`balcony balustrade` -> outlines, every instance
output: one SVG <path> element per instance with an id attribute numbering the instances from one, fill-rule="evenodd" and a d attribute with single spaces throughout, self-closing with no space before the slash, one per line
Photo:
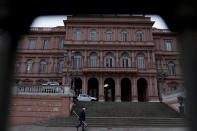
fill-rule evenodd
<path id="1" fill-rule="evenodd" d="M 35 95 L 50 96 L 62 95 L 66 94 L 64 92 L 64 86 L 40 86 L 42 85 L 38 86 L 27 85 L 25 86 L 16 86 L 15 89 L 15 94 L 20 95 Z"/>
<path id="2" fill-rule="evenodd" d="M 93 67 L 95 68 L 91 67 L 87 67 L 89 68 L 83 68 L 82 71 L 85 72 L 109 72 L 124 73 L 131 73 L 134 72 L 132 73 L 137 72 L 137 68 L 133 67 L 126 68 L 116 67 Z"/>

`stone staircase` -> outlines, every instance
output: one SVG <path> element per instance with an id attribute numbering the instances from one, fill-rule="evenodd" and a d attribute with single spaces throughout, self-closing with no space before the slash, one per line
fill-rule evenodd
<path id="1" fill-rule="evenodd" d="M 78 114 L 83 106 L 87 108 L 86 113 L 86 122 L 88 123 L 89 127 L 122 127 L 143 126 L 157 126 L 170 127 L 168 126 L 175 127 L 186 126 L 186 123 L 183 115 L 180 114 L 170 108 L 165 104 L 161 103 L 137 102 L 133 103 L 129 102 L 76 102 L 76 104 L 73 108 Z M 72 116 L 67 118 L 62 117 L 58 117 L 42 122 L 38 123 L 38 125 L 48 126 L 59 127 L 74 127 L 78 122 L 77 118 L 76 118 L 73 113 Z"/>

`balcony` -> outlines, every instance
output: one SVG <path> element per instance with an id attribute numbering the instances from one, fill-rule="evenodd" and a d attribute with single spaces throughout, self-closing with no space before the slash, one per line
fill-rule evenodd
<path id="1" fill-rule="evenodd" d="M 82 72 L 101 72 L 116 73 L 136 73 L 137 72 L 137 68 L 134 67 L 130 68 L 123 68 L 115 67 L 109 68 L 103 67 L 99 68 L 101 67 L 96 68 L 92 68 L 88 67 L 89 68 L 84 68 L 83 67 Z"/>
<path id="2" fill-rule="evenodd" d="M 51 31 L 53 29 L 50 27 L 32 27 L 31 26 L 30 31 Z"/>
<path id="3" fill-rule="evenodd" d="M 24 78 L 29 77 L 31 78 L 32 77 L 36 78 L 34 77 L 41 77 L 45 78 L 48 77 L 52 77 L 61 78 L 62 77 L 62 73 L 37 73 L 39 72 L 35 73 L 31 73 L 21 72 L 17 72 L 19 73 L 15 73 L 14 76 L 17 77 L 26 77 Z"/>
<path id="4" fill-rule="evenodd" d="M 168 29 L 161 29 L 153 28 L 153 32 L 155 33 L 156 32 L 172 32 Z"/>
<path id="5" fill-rule="evenodd" d="M 62 32 L 65 32 L 65 30 L 64 26 L 58 26 L 56 27 L 32 27 L 31 26 L 30 31 L 37 32 L 46 32 L 55 31 L 60 32 L 58 31 Z"/>

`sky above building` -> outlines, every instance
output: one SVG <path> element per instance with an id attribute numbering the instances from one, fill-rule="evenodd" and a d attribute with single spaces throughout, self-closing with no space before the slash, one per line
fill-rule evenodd
<path id="1" fill-rule="evenodd" d="M 40 16 L 34 19 L 34 20 L 31 25 L 31 27 L 49 27 L 64 26 L 63 20 L 66 20 L 67 18 L 67 16 L 65 15 L 57 15 L 55 16 Z M 158 15 L 144 15 L 147 17 L 151 17 L 151 21 L 155 21 L 155 22 L 153 26 L 154 27 L 160 29 L 168 29 L 168 27 L 164 20 L 163 19 L 163 18 Z"/>

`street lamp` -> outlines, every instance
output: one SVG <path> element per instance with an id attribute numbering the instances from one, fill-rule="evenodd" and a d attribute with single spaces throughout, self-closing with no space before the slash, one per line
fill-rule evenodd
<path id="1" fill-rule="evenodd" d="M 158 80 L 161 80 L 162 86 L 161 88 L 163 89 L 160 89 L 159 90 L 159 96 L 161 96 L 161 92 L 160 91 L 162 90 L 162 93 L 165 94 L 166 94 L 165 85 L 164 87 L 166 76 L 167 78 L 167 71 L 165 69 L 162 69 L 158 70 Z M 162 98 L 161 97 L 161 99 L 162 99 Z"/>
<path id="2" fill-rule="evenodd" d="M 75 51 L 71 51 L 71 58 L 69 58 L 68 51 L 66 51 L 68 50 L 64 51 L 64 60 L 66 64 L 66 76 L 65 91 L 64 91 L 66 94 L 66 90 L 69 88 L 70 90 L 69 85 L 69 75 L 71 74 L 72 76 L 72 71 L 70 70 L 72 66 L 73 60 L 74 62 Z"/>
<path id="3" fill-rule="evenodd" d="M 75 80 L 77 76 L 78 72 L 77 70 L 73 70 L 72 77 L 73 82 L 72 83 L 72 89 L 75 90 Z"/>
<path id="4" fill-rule="evenodd" d="M 183 113 L 184 111 L 184 106 L 183 105 L 184 101 L 184 97 L 182 96 L 178 96 L 177 98 L 180 105 L 179 108 L 180 113 Z"/>

